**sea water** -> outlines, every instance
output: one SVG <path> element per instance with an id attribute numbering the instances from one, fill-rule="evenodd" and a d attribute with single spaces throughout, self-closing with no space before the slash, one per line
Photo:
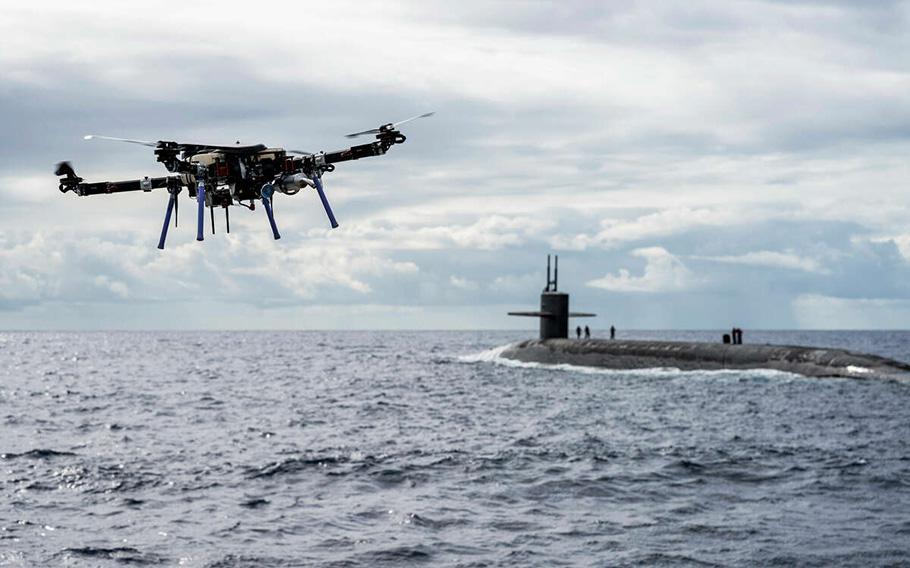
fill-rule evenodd
<path id="1" fill-rule="evenodd" d="M 20 332 L 0 334 L 0 566 L 431 566 L 882 565 L 910 562 L 910 384 L 890 381 L 809 378 L 773 371 L 682 372 L 672 369 L 617 371 L 513 363 L 498 356 L 503 346 L 534 334 L 523 332 Z M 746 332 L 748 341 L 844 347 L 910 361 L 910 335 L 906 332 Z M 620 332 L 620 337 L 719 340 L 719 332 Z"/>

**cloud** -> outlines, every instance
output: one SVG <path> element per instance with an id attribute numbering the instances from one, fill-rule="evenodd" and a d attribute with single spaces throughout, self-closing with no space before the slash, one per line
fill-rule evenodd
<path id="1" fill-rule="evenodd" d="M 878 243 L 892 243 L 897 247 L 904 259 L 910 261 L 910 234 L 901 234 L 896 236 L 874 238 L 872 241 Z"/>
<path id="2" fill-rule="evenodd" d="M 165 252 L 157 251 L 151 241 L 127 239 L 110 234 L 74 237 L 57 232 L 38 232 L 20 240 L 0 241 L 0 308 L 13 310 L 44 302 L 106 303 L 130 301 L 152 303 L 180 302 L 191 296 L 210 302 L 243 302 L 258 305 L 274 305 L 323 301 L 356 301 L 375 302 L 377 285 L 384 293 L 387 279 L 414 278 L 420 270 L 413 262 L 394 260 L 370 250 L 354 250 L 339 246 L 312 248 L 295 244 L 292 236 L 287 245 L 281 246 L 265 236 L 254 234 L 224 236 L 211 242 L 178 244 L 174 238 Z"/>
<path id="3" fill-rule="evenodd" d="M 813 294 L 805 294 L 794 299 L 793 304 L 797 325 L 802 328 L 815 329 L 907 329 L 907 323 L 910 319 L 910 299 L 872 298 L 844 298 Z"/>
<path id="4" fill-rule="evenodd" d="M 477 283 L 467 279 L 453 275 L 449 279 L 450 284 L 455 287 L 461 289 L 470 291 L 479 289 Z"/>
<path id="5" fill-rule="evenodd" d="M 496 250 L 524 245 L 531 240 L 542 240 L 547 232 L 556 224 L 554 220 L 516 216 L 493 215 L 481 217 L 472 222 L 460 224 L 447 221 L 442 214 L 434 219 L 435 215 L 426 211 L 420 216 L 406 215 L 390 210 L 380 219 L 368 220 L 345 230 L 345 237 L 348 242 L 360 242 L 365 246 L 388 249 L 421 250 L 448 249 L 465 249 Z M 310 234 L 316 237 L 318 232 Z"/>
<path id="6" fill-rule="evenodd" d="M 537 266 L 549 248 L 563 252 L 565 282 L 600 282 L 611 290 L 648 291 L 647 298 L 626 297 L 629 318 L 658 305 L 644 320 L 649 325 L 692 325 L 725 307 L 795 325 L 793 298 L 814 294 L 834 298 L 903 298 L 907 279 L 910 160 L 910 69 L 907 64 L 910 12 L 907 2 L 696 0 L 685 3 L 550 1 L 519 3 L 410 1 L 305 3 L 281 6 L 285 20 L 320 22 L 305 33 L 276 32 L 273 14 L 226 2 L 213 11 L 208 3 L 141 5 L 106 0 L 99 3 L 10 3 L 0 21 L 0 123 L 0 305 L 23 327 L 67 306 L 77 322 L 81 302 L 127 313 L 152 304 L 172 318 L 239 326 L 254 313 L 307 306 L 384 306 L 377 314 L 405 306 L 448 322 L 459 306 L 525 304 L 543 285 Z M 432 109 L 437 116 L 407 125 L 408 142 L 387 155 L 340 165 L 325 181 L 342 228 L 330 232 L 314 193 L 275 200 L 283 241 L 272 242 L 260 211 L 232 213 L 232 232 L 196 244 L 181 225 L 163 255 L 153 248 L 167 199 L 159 193 L 81 198 L 59 195 L 51 171 L 56 161 L 69 158 L 86 179 L 123 179 L 162 171 L 150 153 L 137 146 L 82 142 L 89 132 L 138 138 L 251 143 L 331 150 L 347 145 L 341 134 Z M 674 302 L 683 289 L 708 309 L 678 315 Z M 610 302 L 603 288 L 584 287 L 580 299 Z"/>
<path id="7" fill-rule="evenodd" d="M 754 266 L 800 270 L 808 272 L 827 272 L 816 259 L 801 257 L 791 252 L 765 251 L 755 251 L 737 255 L 723 256 L 694 256 L 695 259 L 716 262 Z"/>
<path id="8" fill-rule="evenodd" d="M 666 237 L 698 228 L 727 226 L 743 221 L 743 213 L 733 208 L 725 209 L 691 209 L 686 207 L 667 209 L 638 217 L 631 220 L 621 220 L 607 219 L 601 222 L 602 229 L 592 236 L 581 234 L 570 237 L 557 236 L 553 240 L 554 246 L 574 250 L 584 250 L 593 246 L 607 248 L 616 247 L 622 243 Z M 751 220 L 756 220 L 753 214 Z"/>
<path id="9" fill-rule="evenodd" d="M 639 248 L 631 252 L 632 256 L 645 259 L 645 266 L 641 276 L 633 276 L 628 269 L 620 269 L 617 275 L 609 275 L 587 282 L 587 286 L 618 292 L 662 293 L 683 291 L 691 289 L 700 283 L 700 279 L 695 275 L 676 257 L 661 247 Z"/>

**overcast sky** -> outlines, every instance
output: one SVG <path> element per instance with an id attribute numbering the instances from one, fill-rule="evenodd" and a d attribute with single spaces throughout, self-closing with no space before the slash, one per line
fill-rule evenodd
<path id="1" fill-rule="evenodd" d="M 548 252 L 560 254 L 560 287 L 572 293 L 572 308 L 598 312 L 594 327 L 667 328 L 909 328 L 910 317 L 910 1 L 489 2 L 479 1 L 194 2 L 4 2 L 0 15 L 0 329 L 184 328 L 534 328 L 536 321 L 507 318 L 505 310 L 536 308 Z M 344 134 L 433 109 L 437 116 L 404 126 L 408 141 L 383 157 L 341 164 L 324 180 L 341 227 L 331 231 L 313 191 L 274 199 L 282 240 L 273 242 L 264 213 L 233 209 L 232 231 L 194 241 L 190 197 L 183 193 L 181 222 L 162 253 L 156 248 L 167 192 L 81 198 L 57 192 L 54 163 L 67 158 L 87 181 L 163 174 L 147 147 L 81 139 L 88 133 L 156 140 L 257 143 L 316 151 L 344 148 Z"/>

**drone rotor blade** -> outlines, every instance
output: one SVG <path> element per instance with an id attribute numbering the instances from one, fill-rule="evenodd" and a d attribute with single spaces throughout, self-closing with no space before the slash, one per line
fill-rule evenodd
<path id="1" fill-rule="evenodd" d="M 157 142 L 121 138 L 98 135 L 89 134 L 84 136 L 84 140 L 102 139 L 103 140 L 117 141 L 141 145 L 149 147 L 154 147 L 159 146 Z"/>
<path id="2" fill-rule="evenodd" d="M 332 210 L 325 194 L 324 191 L 320 176 L 317 175 L 313 177 L 314 184 L 330 222 L 332 228 L 337 228 L 339 225 L 336 220 Z"/>
<path id="3" fill-rule="evenodd" d="M 417 119 L 429 117 L 433 116 L 436 113 L 434 112 L 429 112 L 411 117 L 401 121 L 392 124 L 393 128 L 394 128 L 400 125 Z"/>
<path id="4" fill-rule="evenodd" d="M 347 139 L 348 138 L 354 138 L 362 135 L 369 134 L 375 134 L 380 132 L 381 129 L 375 128 L 358 132 L 345 135 Z"/>
<path id="5" fill-rule="evenodd" d="M 174 211 L 176 207 L 177 194 L 171 193 L 167 208 L 166 213 L 159 240 L 158 249 L 162 250 L 164 249 L 172 211 Z"/>
<path id="6" fill-rule="evenodd" d="M 289 154 L 293 154 L 305 156 L 310 156 L 314 155 L 310 152 L 309 152 L 298 150 L 289 149 L 284 151 Z"/>
<path id="7" fill-rule="evenodd" d="M 346 135 L 347 138 L 353 138 L 367 134 L 378 134 L 382 132 L 384 128 L 396 129 L 398 126 L 417 119 L 433 116 L 436 112 L 428 112 L 422 114 L 413 116 L 403 120 L 385 125 L 380 128 L 375 128 L 349 134 Z"/>
<path id="8" fill-rule="evenodd" d="M 197 241 L 204 241 L 204 221 L 205 199 L 205 188 L 204 183 L 200 181 L 197 188 Z"/>

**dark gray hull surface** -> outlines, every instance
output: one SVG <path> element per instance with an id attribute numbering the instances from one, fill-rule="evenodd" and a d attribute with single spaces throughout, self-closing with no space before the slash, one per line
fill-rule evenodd
<path id="1" fill-rule="evenodd" d="M 529 340 L 510 346 L 502 352 L 502 356 L 516 361 L 550 364 L 564 364 L 615 369 L 676 368 L 683 370 L 757 369 L 772 369 L 815 377 L 828 377 L 910 379 L 910 365 L 878 356 L 861 354 L 839 349 L 776 345 L 737 345 L 717 343 L 656 341 L 547 339 L 549 340 Z"/>

